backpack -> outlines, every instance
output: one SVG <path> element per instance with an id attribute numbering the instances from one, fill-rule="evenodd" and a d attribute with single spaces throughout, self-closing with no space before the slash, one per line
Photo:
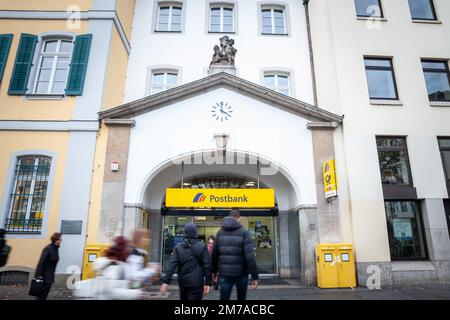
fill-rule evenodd
<path id="1" fill-rule="evenodd" d="M 11 247 L 9 245 L 5 244 L 0 252 L 0 268 L 6 265 L 9 256 L 10 250 L 11 252 Z"/>

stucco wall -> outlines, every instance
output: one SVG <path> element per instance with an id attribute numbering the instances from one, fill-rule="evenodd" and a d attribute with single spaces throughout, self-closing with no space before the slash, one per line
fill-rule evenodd
<path id="1" fill-rule="evenodd" d="M 173 104 L 136 117 L 136 125 L 131 131 L 131 136 L 126 186 L 125 203 L 141 203 L 140 196 L 145 185 L 146 177 L 151 175 L 160 166 L 182 155 L 202 150 L 213 150 L 217 147 L 214 138 L 214 133 L 229 133 L 228 150 L 246 151 L 252 154 L 261 154 L 263 158 L 269 159 L 280 165 L 292 179 L 293 188 L 297 190 L 298 196 L 295 205 L 302 204 L 316 204 L 311 132 L 306 127 L 307 120 L 273 106 L 224 88 L 220 88 Z M 218 101 L 223 101 L 232 105 L 233 115 L 231 119 L 224 122 L 218 121 L 210 115 L 212 107 Z"/>
<path id="2" fill-rule="evenodd" d="M 371 28 L 366 20 L 357 19 L 353 0 L 334 1 L 328 0 L 310 1 L 313 45 L 317 78 L 319 106 L 346 116 L 342 134 L 335 135 L 337 148 L 338 170 L 343 167 L 347 169 L 338 175 L 338 179 L 345 174 L 348 178 L 348 186 L 344 191 L 348 196 L 345 202 L 341 201 L 351 213 L 353 236 L 358 261 L 390 261 L 381 181 L 375 135 L 406 135 L 413 182 L 419 198 L 447 198 L 447 193 L 437 139 L 439 135 L 450 136 L 449 118 L 450 114 L 448 107 L 433 107 L 429 104 L 420 58 L 439 58 L 448 59 L 450 55 L 450 44 L 447 40 L 450 29 L 450 2 L 443 0 L 435 0 L 440 24 L 412 23 L 407 1 L 382 1 L 386 21 L 377 22 L 379 28 Z M 370 104 L 363 55 L 370 55 L 392 57 L 401 106 Z"/>

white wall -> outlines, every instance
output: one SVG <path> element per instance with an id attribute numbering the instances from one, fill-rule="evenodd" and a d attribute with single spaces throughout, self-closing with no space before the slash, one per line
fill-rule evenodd
<path id="1" fill-rule="evenodd" d="M 420 58 L 450 58 L 450 43 L 447 38 L 450 33 L 450 2 L 446 0 L 436 0 L 435 4 L 441 24 L 412 23 L 407 1 L 387 0 L 382 1 L 386 21 L 380 21 L 378 30 L 369 28 L 367 21 L 357 19 L 353 0 L 310 0 L 311 9 L 312 33 L 317 78 L 319 106 L 345 116 L 342 134 L 336 134 L 337 159 L 346 159 L 339 164 L 347 169 L 339 175 L 348 177 L 348 188 L 340 191 L 343 208 L 352 219 L 353 235 L 358 261 L 389 261 L 390 258 L 380 173 L 375 139 L 375 135 L 406 135 L 413 180 L 419 198 L 448 198 L 437 140 L 438 135 L 450 136 L 450 107 L 433 107 L 429 104 Z M 392 56 L 400 100 L 404 106 L 383 106 L 370 104 L 363 59 L 364 55 Z"/>
<path id="2" fill-rule="evenodd" d="M 217 147 L 214 138 L 214 133 L 228 133 L 230 137 L 227 149 L 261 155 L 264 159 L 268 159 L 280 165 L 280 170 L 289 181 L 296 193 L 295 203 L 284 203 L 284 208 L 289 209 L 300 204 L 316 204 L 316 198 L 311 133 L 306 127 L 306 120 L 298 116 L 249 97 L 227 89 L 221 88 L 190 98 L 136 117 L 136 125 L 131 132 L 126 185 L 125 202 L 130 203 L 140 203 L 147 186 L 147 177 L 155 173 L 161 166 L 182 155 L 203 150 L 213 150 Z M 230 103 L 233 108 L 233 115 L 231 120 L 222 123 L 211 116 L 211 106 L 220 100 Z"/>
<path id="3" fill-rule="evenodd" d="M 219 38 L 225 34 L 208 34 L 207 15 L 208 2 L 204 0 L 191 0 L 185 1 L 185 21 L 183 33 L 155 33 L 153 29 L 156 5 L 154 0 L 137 0 L 131 42 L 132 49 L 130 57 L 125 94 L 125 103 L 145 96 L 147 83 L 148 67 L 166 65 L 177 66 L 181 67 L 181 83 L 186 83 L 205 77 L 205 70 L 209 65 L 213 52 L 213 46 L 219 43 Z M 235 39 L 235 46 L 238 51 L 236 57 L 236 65 L 239 77 L 260 84 L 260 72 L 263 68 L 286 69 L 292 69 L 295 86 L 294 90 L 296 98 L 309 103 L 313 102 L 309 56 L 304 10 L 301 0 L 273 1 L 287 5 L 288 22 L 290 33 L 286 36 L 260 35 L 258 31 L 258 0 L 246 0 L 236 1 L 237 23 L 237 34 L 228 34 L 231 38 Z"/>

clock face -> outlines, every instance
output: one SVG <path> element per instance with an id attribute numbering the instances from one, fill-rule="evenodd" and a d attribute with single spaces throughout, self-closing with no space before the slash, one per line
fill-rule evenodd
<path id="1" fill-rule="evenodd" d="M 215 120 L 223 122 L 224 120 L 227 121 L 231 118 L 233 113 L 233 109 L 231 105 L 228 103 L 221 101 L 222 102 L 218 102 L 214 105 L 213 105 L 211 110 L 212 116 Z"/>

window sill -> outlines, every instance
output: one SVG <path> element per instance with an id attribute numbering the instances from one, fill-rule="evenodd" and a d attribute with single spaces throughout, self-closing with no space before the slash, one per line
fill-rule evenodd
<path id="1" fill-rule="evenodd" d="M 412 19 L 413 24 L 414 23 L 431 24 L 442 24 L 442 22 L 438 20 L 426 20 L 416 19 Z"/>
<path id="2" fill-rule="evenodd" d="M 370 17 L 357 16 L 357 20 L 368 21 L 378 21 L 387 22 L 388 20 L 386 18 L 382 17 L 372 17 L 368 16 Z"/>
<path id="3" fill-rule="evenodd" d="M 261 35 L 266 36 L 289 36 L 289 34 L 287 33 L 282 34 L 272 33 L 261 33 Z"/>
<path id="4" fill-rule="evenodd" d="M 33 100 L 61 100 L 65 98 L 66 96 L 62 94 L 63 95 L 59 95 L 39 94 L 26 94 L 25 97 L 26 99 Z"/>
<path id="5" fill-rule="evenodd" d="M 373 105 L 377 105 L 394 106 L 403 106 L 403 103 L 399 100 L 393 100 L 375 99 L 370 99 L 370 104 Z"/>
<path id="6" fill-rule="evenodd" d="M 450 107 L 450 101 L 430 101 L 430 106 L 433 107 Z"/>
<path id="7" fill-rule="evenodd" d="M 220 32 L 208 31 L 208 34 L 236 34 L 236 33 L 235 31 L 231 32 Z"/>
<path id="8" fill-rule="evenodd" d="M 154 30 L 155 33 L 162 33 L 166 34 L 171 33 L 176 34 L 180 34 L 183 32 L 181 31 L 168 31 Z"/>

